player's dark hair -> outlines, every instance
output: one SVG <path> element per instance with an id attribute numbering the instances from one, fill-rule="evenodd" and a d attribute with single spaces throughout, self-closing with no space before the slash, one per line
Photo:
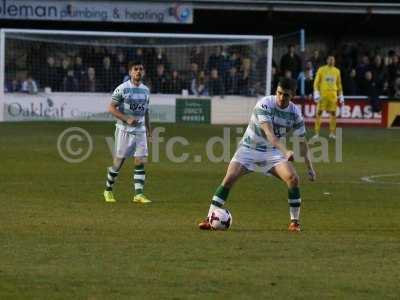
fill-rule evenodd
<path id="1" fill-rule="evenodd" d="M 134 60 L 134 61 L 129 62 L 128 66 L 128 70 L 131 70 L 132 68 L 132 67 L 140 65 L 143 65 L 142 61 L 138 60 Z"/>
<path id="2" fill-rule="evenodd" d="M 297 87 L 297 81 L 294 79 L 285 77 L 281 77 L 279 80 L 278 86 L 285 90 L 290 90 L 294 92 L 296 91 Z"/>

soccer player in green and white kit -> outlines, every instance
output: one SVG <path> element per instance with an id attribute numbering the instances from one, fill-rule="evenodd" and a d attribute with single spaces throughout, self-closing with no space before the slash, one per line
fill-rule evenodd
<path id="1" fill-rule="evenodd" d="M 208 215 L 206 219 L 199 224 L 199 228 L 205 230 L 211 230 L 209 219 L 214 209 L 222 207 L 227 199 L 229 191 L 240 177 L 250 172 L 259 171 L 266 175 L 271 174 L 285 182 L 288 188 L 288 197 L 290 221 L 288 230 L 294 232 L 300 231 L 300 226 L 299 222 L 301 199 L 299 187 L 299 178 L 292 163 L 294 153 L 287 149 L 285 145 L 281 143 L 280 138 L 285 136 L 287 132 L 292 130 L 294 135 L 300 137 L 300 149 L 302 157 L 304 157 L 308 172 L 309 178 L 312 182 L 317 178 L 311 161 L 308 156 L 308 146 L 305 137 L 305 128 L 303 119 L 299 110 L 291 100 L 294 97 L 297 86 L 295 79 L 282 78 L 279 83 L 277 88 L 276 95 L 267 96 L 258 101 L 253 111 L 249 124 L 237 150 L 228 167 L 227 172 L 221 184 L 217 189 L 212 199 Z"/>
<path id="2" fill-rule="evenodd" d="M 141 82 L 144 72 L 144 68 L 141 62 L 133 62 L 129 68 L 130 80 L 123 83 L 116 88 L 112 95 L 112 100 L 109 106 L 109 110 L 112 115 L 118 119 L 116 124 L 115 139 L 115 153 L 112 166 L 108 168 L 107 180 L 104 195 L 106 202 L 116 202 L 112 191 L 113 185 L 126 158 L 133 157 L 135 166 L 133 177 L 135 195 L 132 202 L 141 203 L 150 203 L 151 201 L 143 194 L 145 179 L 145 170 L 144 165 L 147 159 L 148 154 L 147 139 L 151 135 L 148 109 L 150 94 L 149 88 Z"/>

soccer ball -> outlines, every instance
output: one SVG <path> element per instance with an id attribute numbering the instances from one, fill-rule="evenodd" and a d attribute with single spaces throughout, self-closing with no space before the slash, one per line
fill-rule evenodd
<path id="1" fill-rule="evenodd" d="M 224 208 L 217 208 L 219 209 L 215 209 L 209 217 L 209 222 L 213 230 L 225 230 L 229 229 L 232 223 L 232 216 L 229 210 Z"/>

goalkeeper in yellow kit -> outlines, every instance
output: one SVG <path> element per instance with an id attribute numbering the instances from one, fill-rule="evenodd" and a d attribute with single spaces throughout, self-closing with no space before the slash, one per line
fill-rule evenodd
<path id="1" fill-rule="evenodd" d="M 329 138 L 335 139 L 336 123 L 336 118 L 337 100 L 342 105 L 344 102 L 341 80 L 340 70 L 335 67 L 335 58 L 333 55 L 329 55 L 327 59 L 327 64 L 319 68 L 316 75 L 314 83 L 314 100 L 317 104 L 317 108 L 315 126 L 315 134 L 314 138 L 318 138 L 321 124 L 321 116 L 323 111 L 327 111 L 330 115 L 329 131 L 330 130 Z"/>

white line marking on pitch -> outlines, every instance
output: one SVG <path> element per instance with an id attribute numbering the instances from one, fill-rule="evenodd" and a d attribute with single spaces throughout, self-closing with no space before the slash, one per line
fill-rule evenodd
<path id="1" fill-rule="evenodd" d="M 380 174 L 368 176 L 365 176 L 361 177 L 361 180 L 367 183 L 387 184 L 389 184 L 400 185 L 400 182 L 379 182 L 374 179 L 376 178 L 387 177 L 391 177 L 400 176 L 400 173 L 395 173 L 391 174 Z"/>

